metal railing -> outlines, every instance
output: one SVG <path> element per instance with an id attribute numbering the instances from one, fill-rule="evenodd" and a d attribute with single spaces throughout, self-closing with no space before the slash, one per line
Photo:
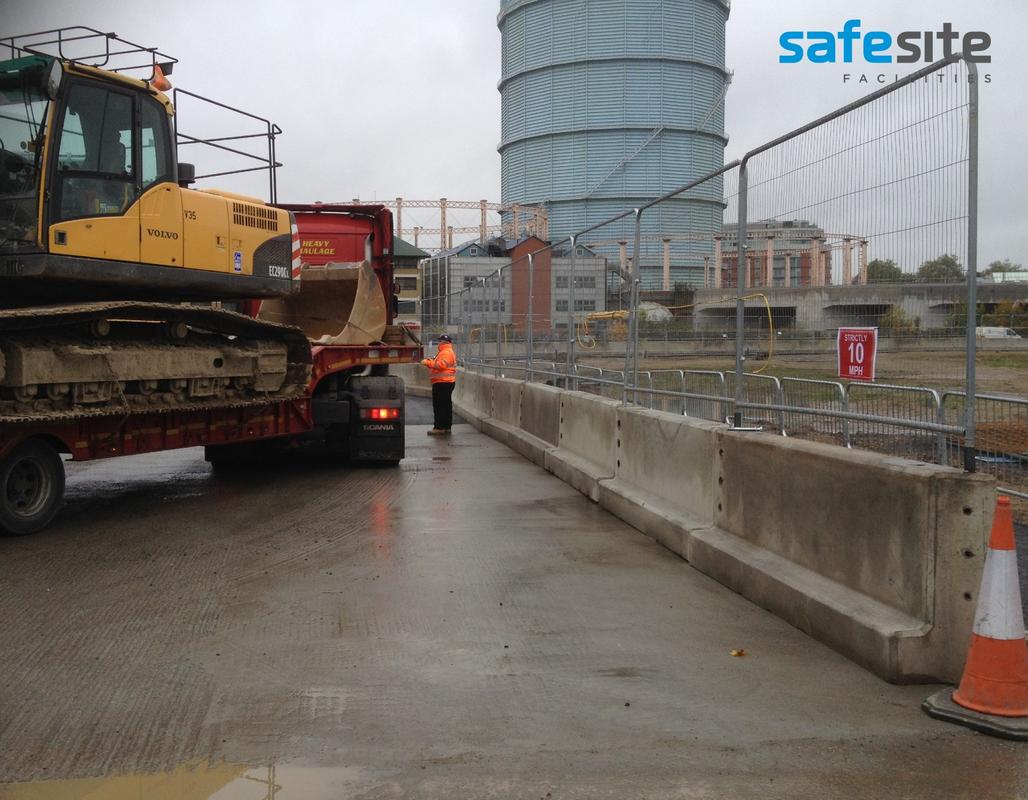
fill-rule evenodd
<path id="1" fill-rule="evenodd" d="M 963 468 L 966 443 L 961 422 L 965 415 L 966 392 L 941 392 L 925 387 L 851 383 L 745 374 L 743 392 L 743 418 L 751 428 L 770 433 L 877 452 L 910 459 Z M 997 477 L 1001 492 L 1028 500 L 1028 400 L 994 395 L 977 395 L 979 434 L 975 456 L 979 470 Z M 736 403 L 734 373 L 703 370 L 658 370 L 640 372 L 640 385 L 631 389 L 635 405 L 683 416 L 730 424 Z M 575 375 L 578 391 L 616 399 L 624 388 L 624 371 L 579 364 Z M 467 369 L 524 380 L 529 370 L 526 359 L 504 359 L 498 369 L 493 362 L 468 357 L 461 362 Z M 533 380 L 568 389 L 571 377 L 564 362 L 536 361 L 532 365 Z"/>
<path id="2" fill-rule="evenodd" d="M 743 158 L 550 244 L 520 241 L 487 276 L 457 273 L 450 258 L 437 258 L 423 278 L 422 326 L 429 341 L 434 331 L 476 336 L 462 354 L 469 368 L 582 390 L 644 407 L 728 423 L 738 430 L 759 430 L 977 470 L 1020 467 L 1014 428 L 1026 400 L 1000 410 L 1000 397 L 979 395 L 974 403 L 965 402 L 976 391 L 977 153 L 978 93 L 975 66 L 955 54 L 746 153 Z M 693 329 L 681 337 L 684 359 L 703 358 L 719 366 L 690 369 L 681 360 L 670 368 L 644 362 L 643 336 L 656 330 L 639 307 L 645 251 L 642 221 L 672 197 L 717 202 L 725 229 L 734 225 L 735 254 L 726 254 L 722 234 L 714 235 L 715 288 L 725 292 L 704 298 L 704 318 L 694 308 Z M 901 291 L 880 308 L 857 308 L 849 321 L 830 303 L 819 311 L 821 322 L 804 330 L 798 317 L 786 321 L 769 296 L 774 289 L 859 289 L 868 283 L 867 242 L 853 236 L 871 237 L 872 244 L 906 255 L 907 274 L 936 307 L 946 305 L 945 324 L 912 318 Z M 829 379 L 835 332 L 849 322 L 859 327 L 867 314 L 880 318 L 883 350 L 902 354 L 925 368 L 890 382 L 864 384 Z M 579 309 L 579 247 L 595 239 L 620 245 L 617 296 L 625 300 L 625 332 L 611 325 L 584 350 L 586 315 Z M 761 252 L 750 245 L 771 226 L 805 212 L 824 219 L 823 235 L 840 241 L 812 241 L 803 254 L 778 254 L 769 241 Z M 926 78 L 948 67 L 963 69 L 962 80 L 921 95 Z M 948 286 L 928 285 L 934 272 L 960 260 L 932 255 L 951 251 L 964 256 Z M 993 414 L 986 448 L 975 450 L 976 418 Z M 800 360 L 798 369 L 771 368 L 777 347 Z M 937 386 L 916 379 L 944 360 L 948 370 L 934 375 Z M 993 439 L 1005 431 L 1008 444 L 995 456 Z M 561 286 L 567 293 L 566 305 L 549 304 Z M 553 265 L 557 257 L 567 262 L 558 285 Z M 926 341 L 937 352 L 930 360 L 918 354 Z M 660 343 L 666 353 L 673 338 L 666 330 Z M 597 338 L 604 339 L 602 358 L 595 349 Z M 881 154 L 900 154 L 883 165 Z M 860 232 L 856 234 L 825 234 L 828 230 Z M 924 257 L 916 276 L 909 270 Z"/>

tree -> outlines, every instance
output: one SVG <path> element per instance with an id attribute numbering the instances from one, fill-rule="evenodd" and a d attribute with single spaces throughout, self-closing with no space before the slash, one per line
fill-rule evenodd
<path id="1" fill-rule="evenodd" d="M 892 336 L 901 335 L 913 335 L 920 329 L 920 319 L 908 316 L 901 308 L 894 306 L 879 318 L 879 326 L 883 334 Z"/>
<path id="2" fill-rule="evenodd" d="M 903 273 L 899 266 L 891 259 L 875 259 L 867 263 L 867 277 L 868 283 L 896 283 L 903 280 Z"/>
<path id="3" fill-rule="evenodd" d="M 1020 333 L 1028 322 L 1028 317 L 1025 313 L 1025 303 L 1018 301 L 1004 301 L 997 304 L 991 312 L 983 313 L 981 317 L 981 325 L 985 326 L 1008 327 L 1014 328 Z"/>
<path id="4" fill-rule="evenodd" d="M 985 271 L 985 274 L 1022 272 L 1026 271 L 1021 264 L 1013 263 L 1008 257 L 1002 261 L 997 260 L 990 263 L 988 267 Z"/>
<path id="5" fill-rule="evenodd" d="M 959 281 L 965 277 L 964 271 L 956 256 L 945 254 L 934 259 L 924 262 L 917 272 L 917 281 L 927 283 L 942 283 Z"/>

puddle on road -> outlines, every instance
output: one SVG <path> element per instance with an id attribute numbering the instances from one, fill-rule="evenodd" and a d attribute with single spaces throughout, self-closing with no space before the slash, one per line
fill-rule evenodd
<path id="1" fill-rule="evenodd" d="M 361 775 L 360 770 L 342 767 L 332 768 L 277 765 L 258 767 L 224 764 L 215 765 L 200 764 L 193 766 L 183 766 L 170 773 L 62 780 L 51 780 L 12 784 L 0 784 L 0 800 L 263 800 L 267 798 L 315 800 L 344 797 L 346 791 L 353 788 Z"/>

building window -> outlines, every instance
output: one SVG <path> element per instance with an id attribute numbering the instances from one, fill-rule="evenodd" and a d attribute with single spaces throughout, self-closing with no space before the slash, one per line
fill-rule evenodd
<path id="1" fill-rule="evenodd" d="M 417 313 L 416 308 L 416 304 L 414 301 L 406 300 L 400 300 L 398 303 L 398 313 L 402 315 L 412 315 Z"/>
<path id="2" fill-rule="evenodd" d="M 596 310 L 596 300 L 575 300 L 575 311 L 583 311 L 590 312 Z"/>
<path id="3" fill-rule="evenodd" d="M 568 311 L 569 304 L 569 300 L 563 299 L 565 300 L 556 300 L 555 305 L 555 310 L 559 312 L 564 312 Z"/>
<path id="4" fill-rule="evenodd" d="M 468 289 L 475 285 L 477 279 L 475 276 L 465 275 L 463 278 L 463 288 Z"/>
<path id="5" fill-rule="evenodd" d="M 596 276 L 583 276 L 579 275 L 575 277 L 575 287 L 592 289 L 596 288 Z M 555 276 L 555 288 L 560 289 L 567 289 L 569 286 L 569 276 L 565 275 Z"/>

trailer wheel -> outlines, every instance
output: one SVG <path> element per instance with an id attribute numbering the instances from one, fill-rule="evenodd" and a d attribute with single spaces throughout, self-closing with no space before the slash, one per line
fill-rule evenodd
<path id="1" fill-rule="evenodd" d="M 33 439 L 21 444 L 0 462 L 0 531 L 10 535 L 25 535 L 37 532 L 47 526 L 57 514 L 63 497 L 65 482 L 65 474 L 62 460 L 58 452 L 46 442 Z"/>

